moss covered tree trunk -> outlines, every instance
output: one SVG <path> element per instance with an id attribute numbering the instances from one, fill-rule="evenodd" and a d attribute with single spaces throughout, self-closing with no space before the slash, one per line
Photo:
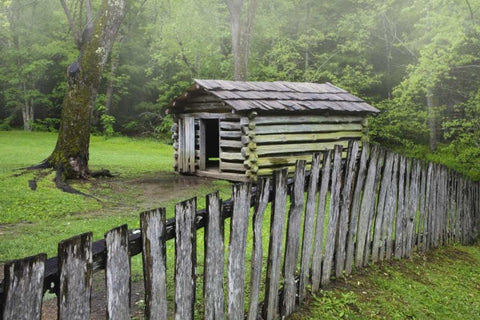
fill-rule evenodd
<path id="1" fill-rule="evenodd" d="M 89 158 L 90 126 L 92 111 L 100 84 L 104 66 L 114 43 L 115 38 L 126 12 L 126 0 L 103 0 L 98 13 L 94 15 L 92 11 L 91 0 L 87 1 L 85 8 L 87 19 L 82 31 L 75 28 L 79 23 L 72 18 L 80 15 L 71 13 L 65 0 L 60 0 L 70 25 L 75 41 L 80 52 L 78 60 L 72 63 L 67 71 L 68 85 L 62 108 L 61 124 L 55 149 L 46 161 L 48 165 L 57 170 L 57 179 L 78 178 L 85 178 L 89 176 L 88 162 Z"/>

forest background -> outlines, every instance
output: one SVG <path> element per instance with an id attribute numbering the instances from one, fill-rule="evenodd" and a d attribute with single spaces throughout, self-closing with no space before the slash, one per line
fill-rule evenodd
<path id="1" fill-rule="evenodd" d="M 382 111 L 370 120 L 370 139 L 411 156 L 441 162 L 476 179 L 480 179 L 480 42 L 480 0 L 349 0 L 329 1 L 307 0 L 246 0 L 247 10 L 242 11 L 242 18 L 246 25 L 243 44 L 248 60 L 247 79 L 253 81 L 283 81 L 330 82 L 355 94 Z M 112 50 L 92 116 L 92 133 L 108 136 L 115 134 L 152 137 L 168 142 L 172 120 L 165 113 L 166 105 L 194 82 L 193 78 L 234 79 L 234 65 L 229 6 L 234 0 L 144 0 L 129 2 L 127 15 Z M 67 85 L 66 68 L 77 59 L 78 51 L 72 39 L 70 28 L 59 0 L 0 0 L 0 130 L 20 128 L 29 131 L 55 131 L 59 128 L 62 102 Z M 71 5 L 81 5 L 84 1 L 70 0 Z"/>

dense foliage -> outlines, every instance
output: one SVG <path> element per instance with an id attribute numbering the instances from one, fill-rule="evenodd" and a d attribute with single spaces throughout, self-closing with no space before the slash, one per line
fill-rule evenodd
<path id="1" fill-rule="evenodd" d="M 480 177 L 480 29 L 480 0 L 344 0 L 334 1 L 292 0 L 258 0 L 249 38 L 248 80 L 280 80 L 322 82 L 329 81 L 358 95 L 383 111 L 370 122 L 372 139 L 393 148 L 407 150 L 413 155 L 441 158 L 474 177 Z M 166 139 L 171 119 L 165 116 L 164 107 L 196 78 L 232 79 L 234 73 L 229 11 L 225 0 L 144 0 L 130 2 L 130 8 L 105 71 L 101 90 L 93 116 L 93 131 L 102 134 L 147 135 Z M 60 108 L 66 85 L 66 68 L 76 57 L 76 50 L 59 0 L 1 0 L 0 8 L 0 128 L 22 127 L 28 130 L 57 130 Z"/>

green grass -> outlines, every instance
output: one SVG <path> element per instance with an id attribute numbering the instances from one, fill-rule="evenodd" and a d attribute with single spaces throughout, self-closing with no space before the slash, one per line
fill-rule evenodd
<path id="1" fill-rule="evenodd" d="M 222 198 L 227 199 L 230 195 L 229 183 L 220 181 L 206 180 L 196 185 L 184 186 L 180 180 L 180 189 L 175 191 L 175 185 L 166 184 L 163 189 L 158 190 L 159 199 L 165 193 L 171 193 L 171 197 L 165 200 L 156 200 L 155 193 L 151 198 L 141 194 L 142 179 L 154 183 L 164 180 L 176 180 L 177 174 L 173 172 L 173 150 L 171 146 L 152 140 L 141 140 L 124 137 L 105 138 L 92 136 L 90 150 L 90 170 L 105 168 L 119 175 L 115 179 L 94 179 L 82 182 L 71 182 L 75 188 L 95 196 L 99 200 L 63 192 L 57 189 L 53 181 L 54 174 L 48 171 L 26 172 L 16 169 L 37 164 L 47 157 L 55 146 L 56 134 L 50 133 L 29 133 L 21 131 L 0 131 L 0 263 L 46 251 L 49 257 L 56 255 L 58 242 L 83 232 L 92 231 L 95 239 L 103 238 L 105 232 L 113 228 L 126 223 L 131 228 L 139 228 L 139 212 L 159 207 L 166 207 L 168 217 L 173 217 L 175 203 L 198 195 L 198 206 L 204 207 L 204 195 L 220 188 Z M 28 181 L 37 177 L 39 182 L 36 191 L 29 190 Z"/>
<path id="2" fill-rule="evenodd" d="M 414 254 L 410 260 L 396 260 L 377 265 L 372 265 L 350 277 L 335 281 L 331 286 L 309 301 L 305 308 L 291 318 L 294 319 L 449 319 L 480 319 L 480 242 L 473 246 L 452 246 L 438 249 L 425 255 Z"/>

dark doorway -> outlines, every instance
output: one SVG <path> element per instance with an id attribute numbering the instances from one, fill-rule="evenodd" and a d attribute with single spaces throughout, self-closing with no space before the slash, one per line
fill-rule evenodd
<path id="1" fill-rule="evenodd" d="M 207 169 L 215 169 L 213 168 L 219 169 L 219 119 L 204 119 L 205 129 L 205 163 Z"/>

